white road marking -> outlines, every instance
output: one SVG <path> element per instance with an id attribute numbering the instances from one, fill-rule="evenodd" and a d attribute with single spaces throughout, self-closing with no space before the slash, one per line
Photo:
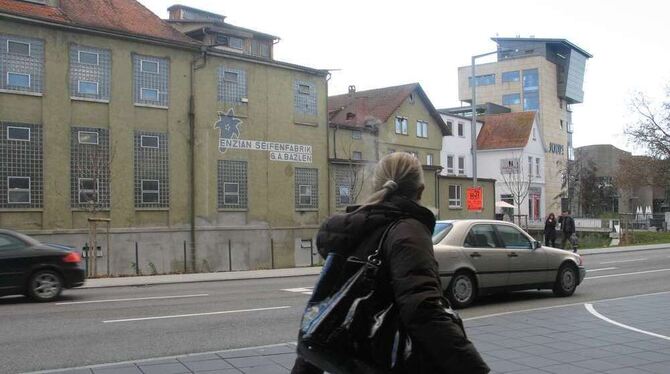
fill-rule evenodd
<path id="1" fill-rule="evenodd" d="M 606 268 L 590 269 L 585 270 L 588 272 L 586 273 L 593 272 L 601 271 L 612 270 L 617 269 L 617 267 L 610 267 Z"/>
<path id="2" fill-rule="evenodd" d="M 296 293 L 300 293 L 308 295 L 312 295 L 313 291 L 313 287 L 302 287 L 300 288 L 296 288 L 282 289 L 282 291 L 284 291 Z"/>
<path id="3" fill-rule="evenodd" d="M 670 337 L 643 330 L 630 326 L 623 324 L 608 318 L 601 314 L 596 311 L 592 304 L 586 303 L 584 305 L 588 312 L 596 317 L 604 321 L 626 329 L 640 333 L 670 341 Z"/>
<path id="4" fill-rule="evenodd" d="M 104 323 L 131 322 L 138 321 L 154 320 L 163 319 L 179 318 L 192 317 L 203 316 L 216 315 L 249 312 L 277 310 L 291 308 L 291 306 L 281 306 L 279 307 L 275 307 L 259 308 L 249 309 L 235 310 L 212 312 L 187 314 L 175 315 L 157 316 L 151 317 L 131 318 L 125 319 L 109 320 L 101 321 Z"/>
<path id="5" fill-rule="evenodd" d="M 170 299 L 183 298 L 200 297 L 209 296 L 209 294 L 192 294 L 190 295 L 183 295 L 161 296 L 152 297 L 136 298 L 111 299 L 97 300 L 83 301 L 71 302 L 63 302 L 55 303 L 55 305 L 70 305 L 83 304 L 98 303 L 115 302 L 136 301 L 149 300 Z"/>
<path id="6" fill-rule="evenodd" d="M 513 314 L 518 313 L 537 311 L 580 305 L 584 305 L 584 301 L 575 303 L 556 305 L 544 307 L 524 309 L 515 311 L 497 313 L 473 317 L 468 318 L 464 318 L 463 321 L 468 321 Z M 658 292 L 645 294 L 633 295 L 613 298 L 593 300 L 588 303 L 593 303 L 611 301 L 649 296 L 651 296 L 670 293 L 670 291 L 664 291 Z"/>
<path id="7" fill-rule="evenodd" d="M 584 278 L 584 280 L 603 278 L 625 276 L 651 273 L 670 271 L 670 268 L 666 268 L 664 269 L 660 269 L 644 271 L 626 273 L 622 273 L 606 275 L 589 277 Z"/>
<path id="8" fill-rule="evenodd" d="M 639 258 L 637 259 L 621 260 L 611 261 L 601 262 L 598 264 L 609 264 L 620 263 L 635 262 L 647 260 L 647 258 Z"/>

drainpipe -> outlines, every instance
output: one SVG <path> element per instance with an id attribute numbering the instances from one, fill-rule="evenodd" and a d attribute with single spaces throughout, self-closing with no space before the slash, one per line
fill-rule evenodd
<path id="1" fill-rule="evenodd" d="M 206 65 L 206 56 L 207 50 L 205 46 L 201 50 L 201 54 L 193 58 L 191 62 L 190 77 L 190 88 L 188 116 L 189 128 L 189 155 L 190 159 L 189 182 L 190 192 L 189 196 L 190 202 L 189 212 L 190 224 L 191 258 L 191 271 L 195 273 L 197 271 L 196 252 L 196 239 L 195 216 L 195 196 L 196 192 L 195 188 L 195 99 L 194 86 L 195 72 Z M 200 64 L 197 61 L 202 60 Z"/>
<path id="2" fill-rule="evenodd" d="M 435 170 L 435 206 L 438 212 L 438 216 L 437 219 L 440 219 L 440 191 L 439 187 L 440 183 L 439 178 L 443 169 L 441 167 Z"/>
<path id="3" fill-rule="evenodd" d="M 326 157 L 326 162 L 327 170 L 326 168 L 327 178 L 327 185 L 330 186 L 331 182 L 331 166 L 329 161 L 330 155 L 330 143 L 328 140 L 329 123 L 328 100 L 328 84 L 331 78 L 330 72 L 328 72 L 326 79 L 325 93 L 326 107 L 326 125 L 325 123 L 326 131 L 327 148 Z M 327 215 L 330 216 L 331 214 L 331 190 L 329 186 L 326 190 L 327 196 L 327 204 L 326 202 L 327 210 Z"/>

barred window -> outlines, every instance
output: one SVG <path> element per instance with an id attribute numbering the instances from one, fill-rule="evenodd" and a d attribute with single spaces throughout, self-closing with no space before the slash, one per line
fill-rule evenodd
<path id="1" fill-rule="evenodd" d="M 167 133 L 141 131 L 137 130 L 134 135 L 134 166 L 135 186 L 134 190 L 136 208 L 169 208 L 169 149 Z"/>
<path id="2" fill-rule="evenodd" d="M 318 169 L 310 168 L 295 168 L 295 207 L 297 210 L 306 209 L 318 209 Z"/>
<path id="3" fill-rule="evenodd" d="M 449 185 L 448 187 L 449 207 L 452 208 L 461 208 L 461 186 L 459 185 Z"/>
<path id="4" fill-rule="evenodd" d="M 44 53 L 44 44 L 42 40 L 3 34 L 0 34 L 0 89 L 36 93 L 42 93 L 43 89 Z"/>
<path id="5" fill-rule="evenodd" d="M 72 127 L 71 132 L 71 159 L 70 163 L 71 185 L 71 208 L 100 209 L 108 209 L 110 205 L 110 185 L 109 181 L 110 173 L 109 133 L 107 129 L 83 127 Z"/>
<path id="6" fill-rule="evenodd" d="M 223 66 L 220 66 L 218 72 L 218 101 L 234 104 L 240 103 L 247 98 L 246 71 L 239 69 L 227 68 Z"/>
<path id="7" fill-rule="evenodd" d="M 41 125 L 0 122 L 0 172 L 0 208 L 41 208 L 43 199 L 43 158 Z"/>
<path id="8" fill-rule="evenodd" d="M 70 95 L 74 98 L 81 98 L 108 101 L 110 97 L 111 54 L 110 50 L 78 45 L 71 45 L 70 50 Z"/>
<path id="9" fill-rule="evenodd" d="M 247 209 L 248 205 L 247 188 L 247 161 L 225 160 L 218 160 L 218 208 L 223 209 Z"/>
<path id="10" fill-rule="evenodd" d="M 169 61 L 164 58 L 153 57 L 149 56 L 133 55 L 134 87 L 134 100 L 135 104 L 140 104 L 167 107 L 169 102 Z"/>
<path id="11" fill-rule="evenodd" d="M 296 80 L 294 83 L 294 106 L 296 112 L 311 115 L 317 115 L 317 97 L 315 84 L 310 82 Z"/>

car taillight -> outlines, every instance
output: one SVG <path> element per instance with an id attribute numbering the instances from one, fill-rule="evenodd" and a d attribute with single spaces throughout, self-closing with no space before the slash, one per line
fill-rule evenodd
<path id="1" fill-rule="evenodd" d="M 81 256 L 76 252 L 68 252 L 68 254 L 62 258 L 62 261 L 66 263 L 77 263 L 81 262 Z"/>

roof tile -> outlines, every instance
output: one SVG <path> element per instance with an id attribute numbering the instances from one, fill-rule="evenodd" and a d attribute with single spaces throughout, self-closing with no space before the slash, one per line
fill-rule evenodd
<path id="1" fill-rule="evenodd" d="M 485 122 L 477 138 L 477 148 L 481 150 L 503 149 L 516 148 L 522 148 L 527 145 L 535 118 L 535 112 L 514 112 L 477 117 Z"/>

